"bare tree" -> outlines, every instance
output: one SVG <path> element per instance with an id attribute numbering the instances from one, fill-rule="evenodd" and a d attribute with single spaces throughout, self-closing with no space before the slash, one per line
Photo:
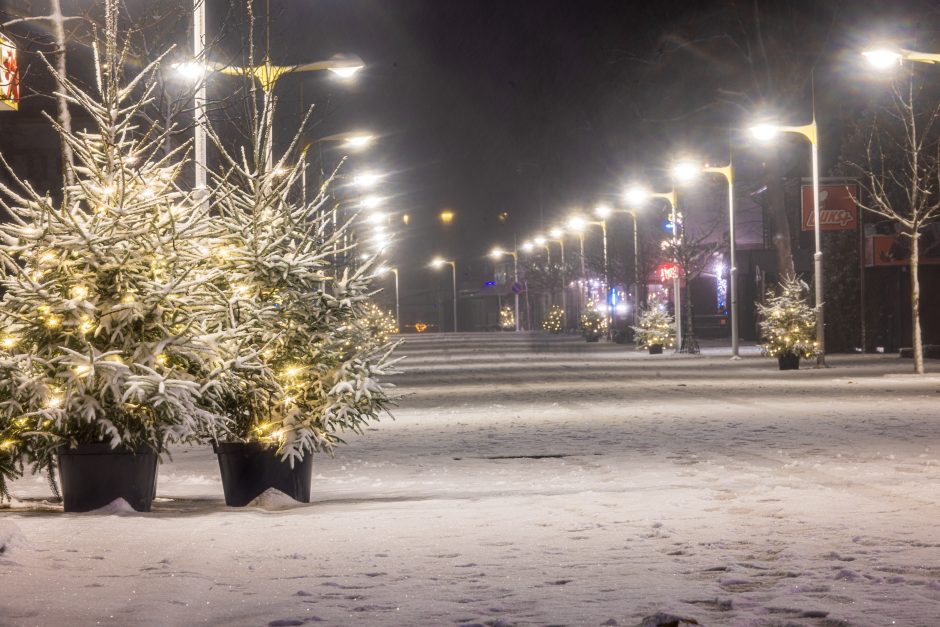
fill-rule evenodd
<path id="1" fill-rule="evenodd" d="M 926 104 L 912 72 L 905 81 L 893 83 L 889 103 L 875 110 L 867 120 L 863 164 L 849 164 L 858 171 L 865 193 L 860 206 L 897 224 L 901 236 L 909 241 L 909 267 L 910 271 L 913 355 L 915 373 L 923 375 L 924 369 L 920 317 L 920 284 L 918 275 L 921 235 L 928 224 L 940 215 L 940 106 L 933 97 Z"/>
<path id="2" fill-rule="evenodd" d="M 662 242 L 662 248 L 667 258 L 674 260 L 686 284 L 683 311 L 678 314 L 685 318 L 682 345 L 679 350 L 682 352 L 699 353 L 699 348 L 694 330 L 691 283 L 705 272 L 714 260 L 715 255 L 727 245 L 715 240 L 713 236 L 718 224 L 717 220 L 710 224 L 694 230 L 681 227 L 677 239 L 667 239 Z"/>

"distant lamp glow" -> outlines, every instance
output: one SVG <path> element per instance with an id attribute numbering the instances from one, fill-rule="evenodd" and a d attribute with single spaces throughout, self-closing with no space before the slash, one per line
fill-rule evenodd
<path id="1" fill-rule="evenodd" d="M 361 149 L 369 146 L 375 139 L 373 135 L 367 134 L 354 134 L 348 136 L 343 144 L 345 147 L 353 149 Z"/>
<path id="2" fill-rule="evenodd" d="M 534 244 L 530 241 L 526 241 L 521 245 L 521 249 L 526 252 L 531 252 L 534 248 Z"/>
<path id="3" fill-rule="evenodd" d="M 675 164 L 672 170 L 673 175 L 676 180 L 680 182 L 686 183 L 691 181 L 698 177 L 701 172 L 701 167 L 695 162 L 685 160 Z"/>
<path id="4" fill-rule="evenodd" d="M 371 195 L 367 196 L 361 200 L 361 206 L 366 209 L 374 209 L 378 207 L 382 204 L 383 200 L 380 196 Z"/>
<path id="5" fill-rule="evenodd" d="M 370 213 L 366 218 L 366 221 L 372 224 L 376 225 L 380 225 L 384 223 L 387 219 L 386 215 L 380 212 Z"/>
<path id="6" fill-rule="evenodd" d="M 612 211 L 610 207 L 606 205 L 600 205 L 595 208 L 594 212 L 596 216 L 602 219 L 605 219 L 611 215 Z"/>
<path id="7" fill-rule="evenodd" d="M 438 268 L 442 267 L 445 263 L 446 263 L 444 259 L 439 257 L 435 257 L 437 258 L 432 259 L 430 263 L 431 267 Z"/>
<path id="8" fill-rule="evenodd" d="M 898 51 L 885 48 L 863 51 L 862 54 L 871 66 L 877 69 L 882 70 L 890 69 L 891 67 L 900 65 L 903 58 Z"/>
<path id="9" fill-rule="evenodd" d="M 443 225 L 450 225 L 454 220 L 455 215 L 453 211 L 445 209 L 439 213 L 439 219 Z"/>
<path id="10" fill-rule="evenodd" d="M 533 242 L 537 245 L 540 246 L 544 246 L 546 242 L 547 241 L 545 237 L 540 235 L 538 235 L 533 238 Z"/>
<path id="11" fill-rule="evenodd" d="M 402 220 L 403 224 L 407 225 L 410 224 L 410 220 L 411 220 L 410 214 L 403 214 L 402 216 Z"/>
<path id="12" fill-rule="evenodd" d="M 776 125 L 763 123 L 755 125 L 750 128 L 750 134 L 755 138 L 762 141 L 766 141 L 771 139 L 777 135 L 780 129 Z"/>
<path id="13" fill-rule="evenodd" d="M 575 216 L 569 219 L 567 223 L 568 228 L 572 231 L 576 233 L 583 232 L 587 225 L 586 221 L 583 217 Z"/>
<path id="14" fill-rule="evenodd" d="M 342 79 L 347 79 L 352 77 L 365 67 L 358 57 L 352 55 L 338 54 L 333 56 L 330 61 L 334 66 L 326 68 L 331 72 L 338 77 Z"/>
<path id="15" fill-rule="evenodd" d="M 624 193 L 624 198 L 630 205 L 635 206 L 640 205 L 646 202 L 650 196 L 650 192 L 644 188 L 639 186 L 634 186 L 627 189 Z"/>
<path id="16" fill-rule="evenodd" d="M 626 315 L 630 309 L 626 303 L 620 303 L 615 306 L 615 311 L 617 315 L 622 316 Z"/>
<path id="17" fill-rule="evenodd" d="M 554 239 L 559 239 L 563 236 L 563 231 L 559 228 L 554 228 L 549 231 L 549 235 Z"/>
<path id="18" fill-rule="evenodd" d="M 204 77 L 208 70 L 205 64 L 203 64 L 192 61 L 173 64 L 171 67 L 182 77 L 188 80 L 195 81 Z"/>
<path id="19" fill-rule="evenodd" d="M 355 186 L 362 188 L 373 188 L 383 177 L 381 174 L 373 172 L 366 172 L 354 176 L 352 181 Z"/>
<path id="20" fill-rule="evenodd" d="M 506 252 L 499 248 L 494 248 L 491 252 L 490 254 L 491 258 L 496 259 L 500 259 L 505 253 Z"/>

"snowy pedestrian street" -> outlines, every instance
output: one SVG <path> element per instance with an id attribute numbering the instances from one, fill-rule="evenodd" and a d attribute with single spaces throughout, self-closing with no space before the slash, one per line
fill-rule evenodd
<path id="1" fill-rule="evenodd" d="M 935 626 L 940 618 L 940 376 L 910 376 L 911 363 L 891 355 L 829 356 L 830 368 L 780 372 L 775 361 L 747 348 L 744 360 L 731 362 L 729 349 L 705 348 L 702 355 L 650 355 L 613 343 L 586 344 L 581 338 L 507 333 L 407 336 L 395 391 L 401 398 L 393 415 L 314 461 L 313 503 L 300 505 L 271 492 L 246 509 L 225 507 L 216 458 L 209 448 L 178 449 L 160 468 L 154 512 L 142 515 L 116 504 L 108 512 L 62 514 L 42 477 L 28 476 L 12 484 L 14 502 L 0 516 L 0 625 L 635 625 L 661 611 L 712 626 L 821 627 L 882 625 Z"/>

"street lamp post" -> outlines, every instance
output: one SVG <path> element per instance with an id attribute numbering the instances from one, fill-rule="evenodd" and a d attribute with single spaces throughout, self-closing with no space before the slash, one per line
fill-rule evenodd
<path id="1" fill-rule="evenodd" d="M 246 68 L 227 66 L 216 63 L 209 63 L 205 58 L 206 25 L 205 12 L 205 4 L 208 0 L 193 0 L 193 27 L 194 63 L 180 65 L 178 69 L 189 74 L 193 74 L 193 67 L 199 67 L 198 75 L 200 82 L 194 96 L 195 134 L 194 156 L 196 173 L 195 184 L 196 190 L 206 190 L 206 177 L 205 173 L 207 168 L 205 111 L 206 99 L 206 72 L 210 70 L 230 75 L 251 76 L 258 81 L 263 91 L 266 105 L 270 104 L 273 90 L 279 78 L 286 73 L 309 71 L 329 70 L 341 78 L 350 78 L 364 67 L 362 60 L 354 55 L 339 54 L 328 60 L 287 66 L 276 66 L 266 57 L 263 64 Z M 265 152 L 268 170 L 273 167 L 273 115 L 269 114 L 265 125 L 267 134 Z"/>
<path id="2" fill-rule="evenodd" d="M 678 232 L 679 228 L 676 214 L 678 198 L 675 190 L 668 192 L 651 192 L 641 187 L 632 187 L 625 194 L 626 200 L 635 206 L 639 206 L 648 199 L 652 198 L 665 199 L 670 205 L 670 220 L 672 227 L 672 238 L 674 253 L 673 263 L 677 266 L 673 282 L 676 335 L 676 352 L 680 352 L 682 345 L 682 322 L 681 295 L 679 271 L 679 262 L 676 249 L 678 241 Z"/>
<path id="3" fill-rule="evenodd" d="M 733 166 L 730 162 L 727 166 L 700 166 L 694 162 L 684 161 L 678 163 L 673 170 L 677 179 L 688 181 L 694 178 L 699 172 L 718 174 L 722 175 L 726 180 L 728 188 L 729 226 L 730 270 L 730 296 L 731 304 L 730 308 L 732 333 L 732 359 L 740 359 L 739 350 L 739 336 L 737 320 L 737 272 L 735 246 L 734 195 L 734 175 Z"/>
<path id="4" fill-rule="evenodd" d="M 199 79 L 194 95 L 194 161 L 195 165 L 194 182 L 194 190 L 198 201 L 206 196 L 207 188 L 206 172 L 207 166 L 207 145 L 206 102 L 207 98 L 205 72 L 199 72 Z M 204 64 L 206 31 L 205 5 L 208 0 L 193 0 L 193 18 L 194 22 L 193 35 L 193 48 L 195 62 L 199 68 Z"/>
<path id="5" fill-rule="evenodd" d="M 520 332 L 519 301 L 519 295 L 515 288 L 519 281 L 518 266 L 518 251 L 507 251 L 496 247 L 491 253 L 491 257 L 495 259 L 500 259 L 505 255 L 509 255 L 513 258 L 514 281 L 513 289 L 514 297 L 514 313 L 515 331 Z"/>
<path id="6" fill-rule="evenodd" d="M 756 138 L 766 140 L 781 132 L 798 134 L 803 136 L 810 142 L 811 148 L 813 201 L 814 238 L 815 242 L 814 265 L 815 298 L 816 304 L 817 367 L 825 367 L 825 339 L 823 285 L 823 255 L 821 247 L 821 234 L 819 198 L 818 130 L 814 114 L 811 123 L 803 126 L 780 126 L 768 124 L 760 124 L 751 128 L 751 132 Z"/>
<path id="7" fill-rule="evenodd" d="M 452 270 L 453 300 L 453 327 L 455 334 L 457 331 L 457 297 L 456 274 L 456 267 L 455 260 L 446 260 L 438 257 L 438 258 L 433 259 L 431 263 L 432 267 L 439 268 L 445 265 L 449 265 Z"/>
<path id="8" fill-rule="evenodd" d="M 396 324 L 400 331 L 401 328 L 400 315 L 399 286 L 399 269 L 394 267 L 385 267 L 383 266 L 378 268 L 378 273 L 383 274 L 386 272 L 391 272 L 394 276 L 395 304 L 395 314 Z"/>
<path id="9" fill-rule="evenodd" d="M 545 241 L 557 242 L 560 247 L 560 260 L 561 258 L 560 276 L 562 291 L 562 308 L 565 313 L 566 323 L 567 325 L 567 299 L 566 295 L 567 291 L 566 274 L 565 247 L 563 236 L 564 232 L 559 228 L 552 228 L 549 233 L 550 237 Z"/>

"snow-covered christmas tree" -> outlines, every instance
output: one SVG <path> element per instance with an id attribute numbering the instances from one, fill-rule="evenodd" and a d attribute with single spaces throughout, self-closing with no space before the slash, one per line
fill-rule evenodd
<path id="1" fill-rule="evenodd" d="M 139 112 L 150 100 L 156 62 L 125 83 L 121 77 L 126 55 L 118 45 L 114 3 L 108 3 L 102 59 L 99 46 L 94 46 L 97 94 L 85 91 L 65 76 L 56 77 L 66 89 L 65 97 L 91 121 L 89 129 L 69 132 L 50 121 L 74 153 L 73 182 L 54 197 L 40 192 L 9 169 L 15 184 L 0 187 L 0 204 L 11 218 L 0 226 L 0 253 L 3 295 L 0 312 L 0 481 L 22 470 L 23 459 L 51 470 L 56 446 L 99 442 L 160 451 L 170 442 L 188 440 L 217 428 L 216 400 L 230 366 L 220 349 L 226 337 L 206 334 L 199 320 L 214 308 L 211 284 L 219 275 L 203 262 L 209 207 L 192 203 L 176 184 L 185 155 L 185 146 L 164 152 L 168 132 L 140 125 Z"/>
<path id="2" fill-rule="evenodd" d="M 807 358 L 816 355 L 817 345 L 815 334 L 816 324 L 816 309 L 809 305 L 807 301 L 808 286 L 801 280 L 794 278 L 780 283 L 781 291 L 779 295 L 769 292 L 766 297 L 766 303 L 757 305 L 758 312 L 761 318 L 759 325 L 763 342 L 761 347 L 764 354 L 775 357 L 788 356 Z"/>
<path id="3" fill-rule="evenodd" d="M 510 305 L 505 305 L 500 308 L 499 314 L 500 328 L 503 330 L 515 330 L 515 318 L 513 309 Z"/>
<path id="4" fill-rule="evenodd" d="M 598 310 L 596 302 L 589 302 L 585 312 L 581 314 L 580 321 L 580 331 L 587 341 L 597 341 L 607 331 L 608 325 L 607 317 Z"/>
<path id="5" fill-rule="evenodd" d="M 631 326 L 635 333 L 635 343 L 638 349 L 648 350 L 655 347 L 666 348 L 672 348 L 675 344 L 675 322 L 673 317 L 669 312 L 665 303 L 661 302 L 657 296 L 653 295 L 649 299 L 647 306 L 641 309 L 637 326 Z"/>
<path id="6" fill-rule="evenodd" d="M 561 307 L 553 304 L 542 323 L 543 329 L 552 333 L 563 333 L 565 326 L 565 314 Z"/>
<path id="7" fill-rule="evenodd" d="M 240 384 L 225 397 L 230 429 L 228 437 L 243 442 L 259 442 L 273 446 L 283 458 L 298 460 L 312 452 L 332 449 L 344 430 L 356 431 L 387 409 L 391 400 L 378 378 L 390 372 L 390 354 L 395 344 L 389 343 L 387 325 L 378 330 L 373 323 L 374 306 L 370 302 L 374 259 L 368 259 L 353 268 L 337 266 L 338 259 L 354 257 L 342 244 L 351 221 L 336 226 L 336 208 L 329 190 L 337 172 L 325 181 L 309 202 L 300 192 L 302 155 L 299 131 L 284 156 L 275 163 L 268 163 L 268 118 L 274 114 L 274 101 L 268 98 L 252 123 L 250 153 L 233 154 L 215 133 L 210 133 L 223 159 L 224 171 L 215 175 L 211 198 L 220 232 L 214 253 L 224 278 L 217 286 L 227 302 L 226 314 L 213 320 L 219 333 L 238 332 L 241 353 L 259 357 L 259 369 L 239 371 Z"/>

